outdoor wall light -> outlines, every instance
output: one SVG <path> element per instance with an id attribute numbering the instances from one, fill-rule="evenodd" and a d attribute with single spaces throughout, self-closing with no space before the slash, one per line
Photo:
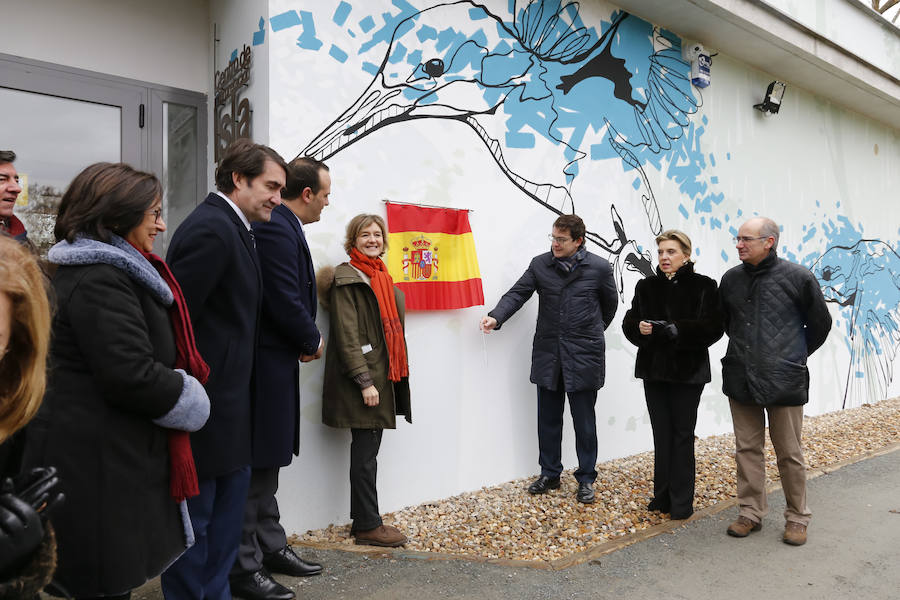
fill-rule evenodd
<path id="1" fill-rule="evenodd" d="M 780 108 L 786 85 L 782 82 L 774 81 L 768 85 L 764 101 L 759 104 L 755 104 L 754 108 L 766 114 L 777 114 Z"/>

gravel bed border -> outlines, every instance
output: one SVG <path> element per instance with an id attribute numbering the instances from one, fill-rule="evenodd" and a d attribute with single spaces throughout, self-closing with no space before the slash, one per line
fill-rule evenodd
<path id="1" fill-rule="evenodd" d="M 682 526 L 688 521 L 672 521 L 664 514 L 645 509 L 652 490 L 653 452 L 647 452 L 597 464 L 596 503 L 585 506 L 574 500 L 576 485 L 571 469 L 564 473 L 561 489 L 536 497 L 524 491 L 532 476 L 384 514 L 384 522 L 401 528 L 411 540 L 404 549 L 387 549 L 355 545 L 349 534 L 349 524 L 335 525 L 289 537 L 293 545 L 358 552 L 373 556 L 435 560 L 461 559 L 505 565 L 549 569 L 561 569 L 593 559 L 623 547 Z M 900 449 L 900 397 L 803 419 L 803 447 L 810 479 L 864 459 Z M 693 521 L 736 505 L 733 434 L 724 434 L 696 440 L 697 474 Z M 767 435 L 766 446 L 767 489 L 781 489 L 774 453 Z"/>

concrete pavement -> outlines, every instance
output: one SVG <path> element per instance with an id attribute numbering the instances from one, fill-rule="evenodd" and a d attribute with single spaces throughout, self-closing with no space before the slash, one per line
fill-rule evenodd
<path id="1" fill-rule="evenodd" d="M 460 560 L 424 559 L 393 552 L 366 554 L 333 550 L 298 549 L 305 558 L 322 562 L 326 568 L 324 575 L 306 579 L 276 577 L 295 590 L 298 599 L 417 600 L 433 598 L 495 600 L 642 598 L 742 600 L 791 600 L 847 598 L 879 600 L 900 599 L 900 451 L 894 451 L 843 467 L 809 481 L 809 501 L 813 516 L 807 545 L 795 548 L 782 543 L 784 499 L 780 489 L 770 494 L 770 510 L 761 530 L 742 540 L 726 536 L 725 529 L 737 514 L 734 508 L 691 521 L 675 529 L 561 571 Z M 157 580 L 136 591 L 132 598 L 140 600 L 162 600 Z"/>

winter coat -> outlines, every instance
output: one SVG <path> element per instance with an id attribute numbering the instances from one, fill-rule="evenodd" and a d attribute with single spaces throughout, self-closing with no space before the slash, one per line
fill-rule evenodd
<path id="1" fill-rule="evenodd" d="M 299 366 L 298 360 L 301 355 L 314 355 L 322 339 L 315 323 L 317 305 L 314 270 L 309 250 L 300 222 L 287 206 L 283 204 L 274 208 L 270 222 L 253 223 L 263 282 L 263 305 L 259 328 L 256 368 L 256 400 L 253 407 L 253 468 L 270 468 L 286 466 L 299 451 L 299 413 L 300 409 Z"/>
<path id="2" fill-rule="evenodd" d="M 321 305 L 330 311 L 330 332 L 326 347 L 326 359 L 323 392 L 323 422 L 330 427 L 372 429 L 392 429 L 396 427 L 395 415 L 402 415 L 411 423 L 411 405 L 408 378 L 404 377 L 398 382 L 391 382 L 388 377 L 388 354 L 382 322 L 375 293 L 370 286 L 349 263 L 342 263 L 335 268 L 327 299 Z M 352 378 L 366 372 L 370 375 L 379 394 L 379 404 L 373 408 L 364 404 L 360 387 Z M 405 303 L 403 293 L 395 286 L 394 294 L 401 323 L 405 330 Z M 327 281 L 320 284 L 320 288 L 327 286 Z"/>
<path id="3" fill-rule="evenodd" d="M 600 389 L 605 383 L 605 329 L 610 325 L 618 307 L 618 296 L 610 264 L 606 260 L 588 252 L 580 263 L 568 274 L 558 267 L 550 251 L 534 258 L 525 272 L 488 315 L 496 319 L 498 330 L 536 291 L 540 299 L 533 348 L 530 381 L 541 387 L 554 390 L 562 388 L 568 392 Z M 561 370 L 562 381 L 557 377 Z"/>
<path id="4" fill-rule="evenodd" d="M 772 250 L 768 257 L 755 266 L 744 263 L 728 270 L 721 279 L 720 290 L 725 327 L 729 342 L 725 356 L 722 360 L 723 393 L 738 403 L 755 405 L 802 405 L 808 401 L 809 374 L 806 364 L 808 357 L 823 344 L 831 328 L 832 320 L 818 282 L 812 273 L 802 266 L 780 259 Z"/>
<path id="5" fill-rule="evenodd" d="M 627 339 L 638 348 L 634 377 L 646 380 L 701 384 L 711 381 L 708 347 L 722 337 L 723 328 L 716 282 L 708 277 L 695 273 L 693 263 L 689 262 L 677 271 L 671 281 L 658 267 L 656 274 L 639 281 L 636 286 L 631 308 L 626 312 L 622 324 L 622 330 Z M 639 330 L 639 322 L 645 320 L 660 320 L 675 324 L 677 336 L 671 340 L 662 327 L 654 326 L 651 335 L 642 335 Z"/>
<path id="6" fill-rule="evenodd" d="M 171 291 L 152 266 L 126 241 L 114 236 L 114 245 L 86 239 L 58 244 L 49 252 L 50 261 L 59 264 L 52 281 L 57 299 L 48 368 L 48 388 L 41 408 L 28 428 L 23 463 L 25 469 L 35 466 L 56 466 L 66 501 L 50 515 L 58 541 L 58 567 L 55 579 L 74 597 L 121 594 L 158 575 L 183 552 L 194 536 L 183 524 L 181 509 L 169 492 L 168 430 L 156 423 L 172 426 L 182 409 L 201 411 L 196 419 L 178 428 L 193 430 L 205 423 L 209 403 L 198 380 L 172 369 L 177 351 L 168 307 L 172 302 Z"/>

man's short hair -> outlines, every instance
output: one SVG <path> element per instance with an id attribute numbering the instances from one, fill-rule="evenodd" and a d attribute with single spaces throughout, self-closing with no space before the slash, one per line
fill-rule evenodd
<path id="1" fill-rule="evenodd" d="M 8 150 L 0 150 L 0 164 L 9 163 L 13 163 L 16 159 L 16 155 L 14 151 Z"/>
<path id="2" fill-rule="evenodd" d="M 586 228 L 582 219 L 578 216 L 574 214 L 562 215 L 555 220 L 552 227 L 567 231 L 573 240 L 577 240 L 585 236 Z"/>
<path id="3" fill-rule="evenodd" d="M 310 188 L 313 194 L 317 194 L 321 188 L 321 183 L 320 170 L 329 171 L 328 166 L 323 162 L 310 157 L 297 157 L 289 163 L 288 168 L 285 189 L 282 194 L 283 199 L 287 199 L 292 200 L 298 198 L 307 187 Z"/>
<path id="4" fill-rule="evenodd" d="M 777 249 L 780 235 L 780 228 L 774 220 L 766 217 L 761 217 L 760 236 L 769 237 L 774 237 L 774 243 L 773 247 Z"/>
<path id="5" fill-rule="evenodd" d="M 268 146 L 254 143 L 251 139 L 241 138 L 231 143 L 226 149 L 221 162 L 215 172 L 215 183 L 218 190 L 225 194 L 233 192 L 235 188 L 233 174 L 239 174 L 251 180 L 262 174 L 265 168 L 265 161 L 271 160 L 280 166 L 287 175 L 288 167 L 283 158 L 274 150 Z"/>

